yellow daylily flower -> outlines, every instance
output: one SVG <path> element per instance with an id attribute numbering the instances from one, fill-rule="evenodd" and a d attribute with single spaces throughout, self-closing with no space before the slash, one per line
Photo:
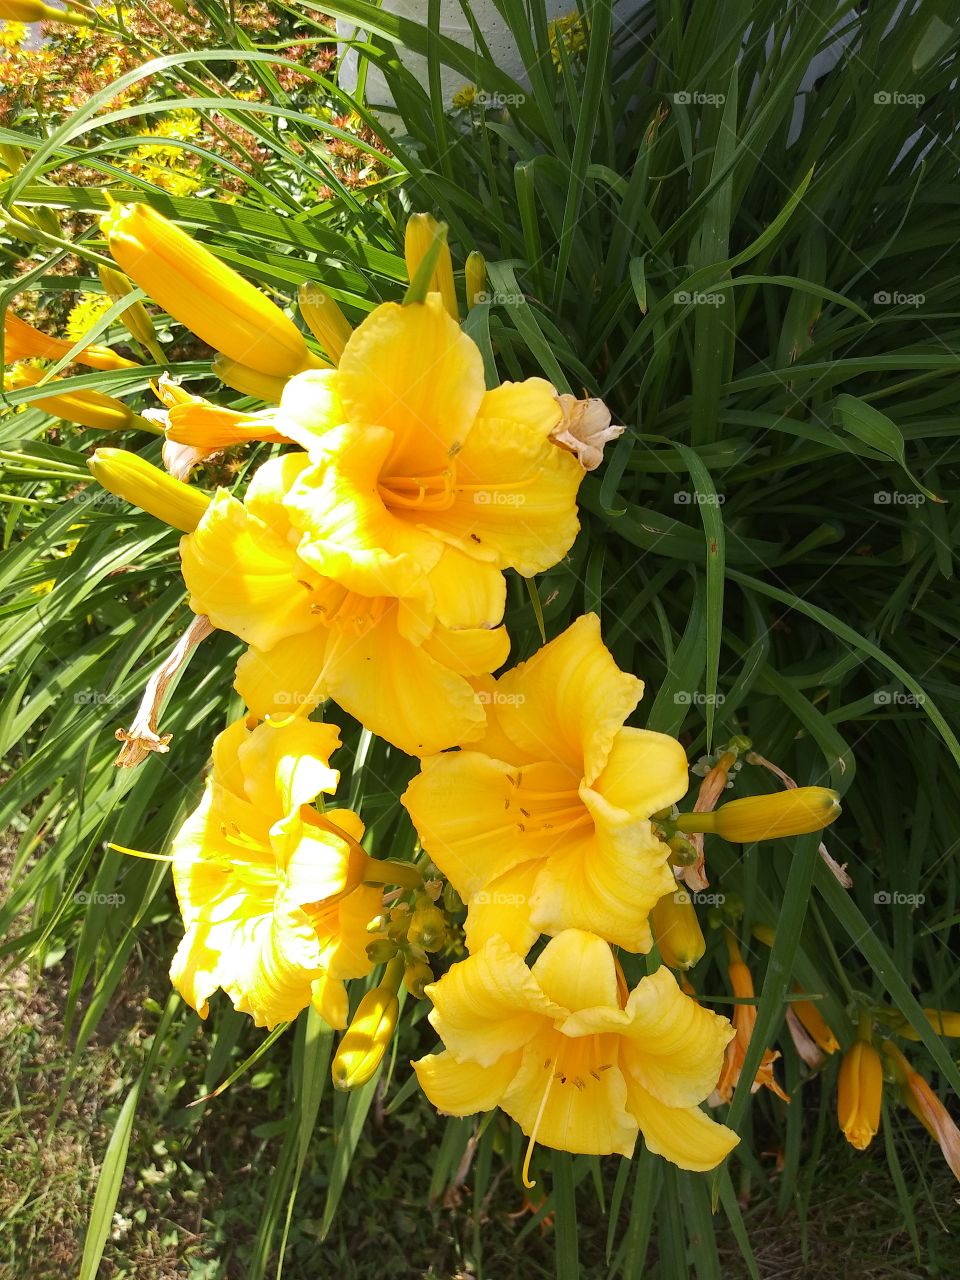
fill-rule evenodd
<path id="1" fill-rule="evenodd" d="M 879 1129 L 883 1083 L 883 1067 L 879 1054 L 869 1040 L 860 1037 L 845 1054 L 841 1063 L 838 1079 L 838 1123 L 848 1142 L 859 1151 L 868 1147 Z"/>
<path id="2" fill-rule="evenodd" d="M 67 340 L 50 337 L 30 325 L 9 310 L 4 318 L 4 360 L 9 363 L 36 358 L 58 361 L 68 354 L 74 344 Z M 73 357 L 74 361 L 101 370 L 108 370 L 137 367 L 135 362 L 116 354 L 107 347 L 94 344 L 87 346 Z"/>
<path id="3" fill-rule="evenodd" d="M 687 761 L 680 743 L 666 735 L 623 725 L 643 694 L 642 681 L 619 670 L 601 638 L 598 617 L 585 614 L 530 659 L 494 681 L 482 682 L 478 695 L 488 714 L 486 737 L 459 752 L 427 758 L 402 798 L 427 852 L 467 905 L 466 938 L 471 951 L 499 933 L 524 956 L 540 932 L 554 934 L 566 928 L 584 928 L 632 951 L 649 951 L 653 941 L 647 915 L 657 901 L 677 887 L 668 863 L 669 849 L 651 827 L 650 815 L 678 801 L 688 789 Z"/>
<path id="4" fill-rule="evenodd" d="M 189 1005 L 206 1018 L 211 994 L 222 988 L 239 1011 L 251 1014 L 256 1025 L 270 1027 L 296 1017 L 311 1001 L 329 1025 L 343 1029 L 349 1008 L 343 979 L 365 976 L 373 966 L 366 955 L 367 925 L 381 910 L 382 889 L 362 883 L 371 866 L 358 842 L 365 828 L 355 813 L 341 808 L 318 813 L 311 803 L 321 793 L 333 794 L 340 776 L 328 759 L 340 743 L 337 727 L 299 719 L 280 729 L 263 723 L 251 729 L 243 719 L 233 723 L 214 740 L 213 769 L 200 804 L 182 826 L 173 843 L 173 878 L 186 932 L 171 965 L 171 981 Z"/>
<path id="5" fill-rule="evenodd" d="M 391 597 L 362 595 L 317 572 L 297 551 L 298 533 L 285 498 L 310 462 L 305 454 L 289 453 L 258 468 L 242 503 L 221 489 L 191 536 L 181 541 L 182 569 L 194 611 L 243 639 L 250 647 L 237 666 L 236 687 L 253 713 L 275 719 L 308 712 L 325 698 L 332 698 L 373 731 L 411 754 L 437 751 L 484 730 L 484 712 L 468 679 L 503 664 L 510 644 L 505 629 L 476 626 L 454 630 Z"/>
<path id="6" fill-rule="evenodd" d="M 49 383 L 52 394 L 29 402 L 29 407 L 39 408 L 50 415 L 88 428 L 107 431 L 117 431 L 136 427 L 154 432 L 155 428 L 123 402 L 94 390 L 74 390 L 57 392 L 58 379 L 54 378 Z M 45 376 L 45 371 L 34 366 L 19 365 L 2 375 L 4 387 L 9 390 L 38 385 Z"/>
<path id="7" fill-rule="evenodd" d="M 572 928 L 552 939 L 530 969 L 505 940 L 495 937 L 425 990 L 434 1006 L 429 1019 L 446 1047 L 413 1063 L 421 1088 L 440 1111 L 460 1117 L 499 1106 L 516 1121 L 530 1140 L 524 1171 L 525 1185 L 533 1143 L 582 1154 L 632 1154 L 639 1130 L 649 1149 L 685 1169 L 705 1171 L 720 1163 L 739 1140 L 734 1132 L 710 1119 L 698 1106 L 716 1083 L 726 1043 L 733 1033 L 728 1021 L 685 996 L 666 967 L 642 979 L 628 995 L 609 945 L 592 934 Z"/>
<path id="8" fill-rule="evenodd" d="M 217 351 L 261 373 L 286 377 L 317 364 L 299 331 L 289 318 L 259 290 L 177 226 L 144 203 L 114 204 L 100 220 L 110 252 L 124 272 L 164 309 Z"/>

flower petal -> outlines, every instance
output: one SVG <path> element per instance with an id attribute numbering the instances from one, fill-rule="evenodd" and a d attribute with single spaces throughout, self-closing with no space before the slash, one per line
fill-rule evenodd
<path id="1" fill-rule="evenodd" d="M 297 813 L 302 805 L 311 803 L 321 792 L 333 795 L 338 784 L 339 772 L 329 766 L 329 757 L 340 745 L 339 730 L 336 725 L 319 723 L 298 717 L 282 725 L 263 723 L 254 728 L 238 751 L 244 774 L 244 794 L 263 814 L 278 818 Z"/>
<path id="2" fill-rule="evenodd" d="M 494 629 L 474 628 L 452 630 L 437 623 L 422 642 L 422 648 L 444 666 L 464 676 L 473 677 L 485 675 L 501 666 L 509 654 L 510 638 L 505 627 L 498 627 Z M 478 701 L 484 703 L 482 696 Z"/>
<path id="3" fill-rule="evenodd" d="M 679 801 L 686 793 L 689 786 L 688 765 L 684 749 L 676 739 L 668 735 L 639 728 L 624 727 L 615 735 L 609 756 L 602 772 L 594 784 L 594 790 L 602 795 L 609 804 L 625 811 L 636 818 L 647 818 Z"/>
<path id="4" fill-rule="evenodd" d="M 302 911 L 280 911 L 244 922 L 238 930 L 233 948 L 223 955 L 220 969 L 221 985 L 233 1001 L 235 1008 L 252 1016 L 256 1025 L 272 1029 L 280 1022 L 293 1020 L 312 1000 L 312 983 L 322 974 L 316 934 Z"/>
<path id="5" fill-rule="evenodd" d="M 283 434 L 311 453 L 322 446 L 322 438 L 327 431 L 348 421 L 337 391 L 337 371 L 333 369 L 306 370 L 286 382 L 275 418 L 276 425 Z"/>
<path id="6" fill-rule="evenodd" d="M 616 735 L 640 699 L 644 685 L 635 677 L 620 671 L 601 638 L 599 618 L 594 613 L 579 617 L 567 630 L 498 680 L 498 720 L 506 736 L 537 759 L 562 761 L 591 784 L 605 766 Z"/>
<path id="7" fill-rule="evenodd" d="M 468 1061 L 460 1062 L 448 1051 L 426 1056 L 412 1063 L 420 1085 L 427 1097 L 440 1112 L 447 1115 L 464 1116 L 491 1110 L 498 1105 L 517 1072 L 521 1057 L 519 1052 L 508 1053 L 492 1064 L 484 1066 Z"/>
<path id="8" fill-rule="evenodd" d="M 478 952 L 455 965 L 435 983 L 429 985 L 425 992 L 435 1006 L 428 1017 L 447 1048 L 459 1060 L 468 1060 L 487 1066 L 521 1047 L 537 1034 L 544 1020 L 565 1016 L 566 1011 L 547 999 L 521 958 L 502 939 L 493 938 Z"/>
<path id="9" fill-rule="evenodd" d="M 548 943 L 531 970 L 545 995 L 572 1012 L 597 1007 L 618 1008 L 618 986 L 613 954 L 609 945 L 598 936 L 578 929 L 567 929 Z"/>
<path id="10" fill-rule="evenodd" d="M 526 862 L 491 881 L 488 885 L 468 900 L 468 912 L 465 924 L 466 946 L 471 953 L 478 951 L 493 937 L 500 936 L 519 956 L 525 956 L 539 936 L 539 930 L 531 924 L 529 903 L 535 880 L 541 865 L 540 861 Z"/>
<path id="11" fill-rule="evenodd" d="M 713 1120 L 697 1107 L 668 1107 L 627 1076 L 628 1109 L 636 1119 L 648 1149 L 684 1169 L 701 1172 L 715 1168 L 739 1142 L 738 1134 Z"/>
<path id="12" fill-rule="evenodd" d="M 456 475 L 452 505 L 444 511 L 423 513 L 421 522 L 474 558 L 489 560 L 499 568 L 511 567 L 527 577 L 555 565 L 570 550 L 579 528 L 576 495 L 585 472 L 574 457 L 549 442 L 549 433 L 562 417 L 553 387 L 543 379 L 532 378 L 520 383 L 507 383 L 485 393 L 478 416 L 456 460 Z"/>
<path id="13" fill-rule="evenodd" d="M 236 668 L 235 687 L 252 713 L 259 718 L 283 720 L 295 713 L 306 715 L 322 702 L 327 695 L 319 690 L 318 681 L 323 668 L 330 632 L 315 620 L 312 630 L 283 639 L 266 651 L 251 646 L 239 659 Z"/>
<path id="14" fill-rule="evenodd" d="M 437 619 L 445 628 L 493 628 L 502 621 L 506 600 L 506 584 L 503 574 L 498 567 L 480 562 L 448 545 L 428 575 L 432 607 Z"/>
<path id="15" fill-rule="evenodd" d="M 622 811 L 612 809 L 600 795 L 583 786 L 580 794 L 593 820 L 594 830 L 558 845 L 540 873 L 531 904 L 532 922 L 544 932 L 554 934 L 566 928 L 588 929 L 609 942 L 635 952 L 648 952 L 653 942 L 647 915 L 655 903 L 676 884 L 666 860 L 667 846 L 654 835 L 648 821 L 634 820 Z"/>
<path id="16" fill-rule="evenodd" d="M 345 346 L 337 372 L 336 387 L 346 420 L 383 426 L 393 433 L 394 441 L 388 464 L 389 473 L 409 476 L 440 471 L 463 445 L 485 394 L 482 356 L 477 346 L 446 313 L 439 296 L 429 296 L 425 302 L 406 306 L 390 303 L 380 306 L 358 326 Z"/>
<path id="17" fill-rule="evenodd" d="M 286 637 L 313 629 L 317 624 L 314 606 L 322 589 L 321 579 L 302 562 L 290 544 L 225 491 L 219 491 L 202 517 L 196 530 L 180 540 L 182 570 L 193 611 L 208 616 L 214 625 L 235 635 L 265 651 Z"/>
<path id="18" fill-rule="evenodd" d="M 546 1030 L 525 1047 L 520 1071 L 499 1104 L 517 1122 L 525 1135 L 535 1137 L 536 1142 L 552 1148 L 576 1153 L 602 1155 L 618 1153 L 628 1157 L 633 1154 L 637 1131 L 636 1122 L 626 1107 L 627 1091 L 623 1076 L 615 1064 L 605 1062 L 603 1071 L 585 1071 L 579 1076 L 568 1075 L 561 1057 L 557 1058 L 557 1049 L 563 1055 L 567 1047 L 558 1033 Z"/>

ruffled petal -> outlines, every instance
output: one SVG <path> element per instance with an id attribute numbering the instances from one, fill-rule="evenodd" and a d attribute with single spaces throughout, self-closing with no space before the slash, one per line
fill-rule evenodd
<path id="1" fill-rule="evenodd" d="M 283 500 L 292 525 L 302 534 L 297 549 L 300 558 L 316 572 L 366 597 L 429 597 L 426 575 L 438 562 L 444 547 L 434 536 L 393 515 L 382 499 L 378 479 L 394 439 L 382 426 L 345 426 L 332 428 L 325 435 L 314 465 L 301 473 Z"/>
<path id="2" fill-rule="evenodd" d="M 333 369 L 307 370 L 291 378 L 285 383 L 278 410 L 274 415 L 277 429 L 310 453 L 322 446 L 324 433 L 348 420 L 337 391 L 337 371 Z"/>
<path id="3" fill-rule="evenodd" d="M 512 766 L 469 749 L 423 759 L 421 773 L 412 780 L 402 798 L 426 851 L 464 899 L 472 898 L 504 874 L 526 862 L 542 859 L 556 843 L 556 836 L 525 817 L 523 783 L 543 777 L 549 783 L 551 766 L 531 766 L 521 776 L 521 787 L 517 786 L 518 771 Z"/>
<path id="4" fill-rule="evenodd" d="M 498 718 L 503 732 L 522 749 L 538 759 L 562 761 L 591 784 L 606 764 L 615 737 L 641 697 L 644 685 L 636 677 L 620 671 L 601 639 L 599 618 L 594 613 L 579 617 L 568 629 L 529 659 L 498 679 Z"/>
<path id="5" fill-rule="evenodd" d="M 612 809 L 603 798 L 585 786 L 580 793 L 594 829 L 556 846 L 538 878 L 531 904 L 533 922 L 544 932 L 555 934 L 563 929 L 576 928 L 592 931 L 611 943 L 635 952 L 648 952 L 653 942 L 647 915 L 655 903 L 674 888 L 675 881 L 666 860 L 667 848 L 653 833 L 649 822 L 632 819 L 622 811 Z"/>
<path id="6" fill-rule="evenodd" d="M 637 1132 L 636 1120 L 626 1107 L 627 1093 L 626 1083 L 614 1060 L 602 1061 L 606 1045 L 590 1046 L 586 1053 L 554 1031 L 543 1032 L 525 1047 L 519 1072 L 499 1104 L 517 1122 L 524 1133 L 546 1147 L 582 1154 L 604 1155 L 618 1153 L 628 1157 L 633 1153 Z"/>
<path id="7" fill-rule="evenodd" d="M 464 1116 L 491 1110 L 497 1106 L 516 1075 L 521 1059 L 520 1052 L 508 1053 L 494 1063 L 484 1066 L 468 1061 L 459 1061 L 446 1051 L 426 1056 L 412 1063 L 423 1092 L 440 1113 L 449 1115 Z"/>
<path id="8" fill-rule="evenodd" d="M 306 916 L 300 911 L 277 911 L 269 916 L 257 918 L 245 923 L 236 933 L 234 947 L 222 957 L 220 974 L 222 987 L 231 998 L 237 1011 L 252 1015 L 255 1025 L 271 1028 L 284 1021 L 292 1021 L 311 1002 L 313 983 L 321 974 L 317 937 Z"/>
<path id="9" fill-rule="evenodd" d="M 643 978 L 629 996 L 625 1009 L 583 1009 L 562 1025 L 566 1035 L 587 1035 L 614 1030 L 624 1037 L 621 1049 L 621 1064 L 625 1074 L 667 1107 L 688 1107 L 700 1102 L 712 1092 L 720 1075 L 725 1048 L 735 1032 L 727 1019 L 705 1008 L 681 991 L 670 970 L 664 967 Z"/>
<path id="10" fill-rule="evenodd" d="M 613 954 L 609 945 L 595 934 L 569 928 L 550 941 L 532 967 L 532 973 L 546 996 L 574 1013 L 583 1009 L 618 1006 L 618 984 Z"/>
<path id="11" fill-rule="evenodd" d="M 684 1169 L 701 1172 L 715 1168 L 740 1141 L 737 1134 L 712 1119 L 697 1107 L 668 1107 L 627 1076 L 627 1107 L 636 1119 L 648 1149 Z"/>
<path id="12" fill-rule="evenodd" d="M 314 1008 L 328 1025 L 335 1030 L 346 1030 L 349 1014 L 349 999 L 345 984 L 342 980 L 332 977 L 327 971 L 311 982 L 311 1002 Z"/>
<path id="13" fill-rule="evenodd" d="M 491 630 L 480 628 L 453 630 L 437 623 L 422 642 L 423 650 L 450 670 L 467 677 L 478 677 L 495 670 L 505 662 L 510 650 L 510 638 L 505 627 L 498 627 Z M 476 699 L 486 707 L 487 699 L 481 696 Z"/>
<path id="14" fill-rule="evenodd" d="M 381 912 L 383 905 L 383 892 L 380 886 L 361 885 L 343 898 L 322 921 L 315 922 L 320 942 L 321 960 L 327 970 L 336 978 L 349 979 L 364 977 L 372 971 L 373 965 L 366 953 L 366 947 L 372 938 L 366 926 Z"/>
<path id="15" fill-rule="evenodd" d="M 479 349 L 447 314 L 438 295 L 430 295 L 423 304 L 383 304 L 358 326 L 345 346 L 336 375 L 336 387 L 345 420 L 381 425 L 392 433 L 394 440 L 387 468 L 390 474 L 406 476 L 439 472 L 458 452 L 466 440 L 485 393 L 483 364 Z"/>
<path id="16" fill-rule="evenodd" d="M 485 394 L 476 420 L 457 459 L 452 505 L 444 511 L 423 513 L 422 522 L 475 559 L 485 559 L 501 568 L 511 567 L 528 577 L 555 565 L 570 550 L 579 528 L 576 497 L 584 472 L 576 458 L 553 445 L 547 437 L 563 416 L 551 385 L 542 379 L 533 378 L 521 383 L 507 383 Z"/>
<path id="17" fill-rule="evenodd" d="M 455 548 L 447 546 L 428 575 L 432 607 L 438 621 L 446 628 L 494 628 L 502 621 L 506 599 L 506 584 L 503 574 L 498 567 L 477 561 Z"/>
<path id="18" fill-rule="evenodd" d="M 252 713 L 259 718 L 282 721 L 294 714 L 307 716 L 327 697 L 319 682 L 330 637 L 329 630 L 314 620 L 313 629 L 280 641 L 266 652 L 252 646 L 238 659 L 234 686 Z"/>
<path id="19" fill-rule="evenodd" d="M 567 1012 L 547 999 L 521 958 L 501 939 L 495 938 L 488 942 L 479 952 L 456 964 L 436 982 L 425 989 L 434 1006 L 428 1018 L 447 1048 L 459 1060 L 467 1060 L 488 1066 L 527 1043 L 543 1026 L 545 1020 L 565 1016 Z"/>
<path id="20" fill-rule="evenodd" d="M 267 650 L 285 638 L 317 627 L 315 604 L 324 597 L 320 578 L 299 558 L 290 544 L 225 491 L 219 491 L 194 532 L 181 539 L 180 548 L 183 576 L 188 590 L 190 607 L 198 614 L 207 615 L 215 627 L 231 632 L 260 649 Z"/>
<path id="21" fill-rule="evenodd" d="M 608 803 L 638 818 L 647 818 L 679 801 L 685 795 L 689 785 L 689 774 L 685 750 L 677 740 L 667 735 L 643 729 L 624 727 L 616 734 L 604 769 L 594 784 L 594 790 L 602 795 Z"/>
<path id="22" fill-rule="evenodd" d="M 249 733 L 239 752 L 244 775 L 245 797 L 265 815 L 275 819 L 297 813 L 302 805 L 311 803 L 321 792 L 333 795 L 338 784 L 339 772 L 329 766 L 329 757 L 340 745 L 339 729 L 334 725 L 311 721 L 301 716 L 280 725 L 261 723 Z"/>
<path id="23" fill-rule="evenodd" d="M 500 936 L 519 956 L 525 956 L 539 936 L 539 930 L 530 921 L 530 900 L 535 880 L 542 864 L 538 861 L 524 863 L 498 877 L 468 900 L 468 912 L 464 927 L 467 947 L 471 953 L 478 951 L 493 937 Z"/>
<path id="24" fill-rule="evenodd" d="M 467 680 L 438 661 L 425 648 L 408 642 L 398 631 L 396 605 L 389 606 L 368 627 L 355 631 L 344 628 L 331 639 L 325 661 L 323 690 L 366 727 L 407 753 L 420 756 L 437 752 L 481 734 L 485 721 L 484 711 Z"/>

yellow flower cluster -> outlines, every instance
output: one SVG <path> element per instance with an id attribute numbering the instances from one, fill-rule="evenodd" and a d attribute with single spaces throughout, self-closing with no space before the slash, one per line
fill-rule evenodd
<path id="1" fill-rule="evenodd" d="M 98 450 L 90 467 L 103 484 L 181 529 L 180 563 L 196 625 L 229 631 L 245 643 L 234 681 L 249 711 L 218 735 L 204 797 L 172 842 L 173 874 L 186 932 L 170 971 L 176 988 L 203 1017 L 218 988 L 260 1025 L 275 1027 L 311 1005 L 335 1028 L 348 1026 L 347 981 L 386 961 L 384 977 L 361 1001 L 332 1065 L 337 1086 L 355 1088 L 375 1074 L 397 1021 L 399 984 L 429 997 L 442 1050 L 414 1063 L 422 1088 L 441 1111 L 461 1116 L 501 1106 L 535 1142 L 574 1152 L 630 1155 L 641 1133 L 649 1148 L 687 1169 L 712 1169 L 738 1140 L 700 1106 L 735 1067 L 728 1047 L 742 1038 L 740 1026 L 700 1006 L 664 965 L 629 988 L 614 948 L 646 954 L 654 944 L 650 914 L 677 889 L 663 819 L 689 787 L 686 755 L 675 738 L 626 725 L 644 690 L 640 680 L 618 668 L 591 613 L 502 675 L 511 642 L 503 625 L 508 569 L 529 577 L 557 564 L 578 534 L 578 486 L 617 429 L 600 401 L 575 401 L 538 377 L 487 388 L 480 349 L 461 329 L 456 283 L 442 227 L 417 214 L 405 236 L 411 286 L 403 304 L 380 304 L 354 330 L 329 292 L 307 284 L 300 291 L 301 314 L 325 353 L 320 356 L 284 312 L 183 232 L 143 205 L 113 207 L 103 219 L 107 242 L 125 276 L 108 287 L 121 297 L 126 276 L 212 347 L 236 379 L 264 389 L 276 407 L 252 414 L 223 409 L 160 379 L 167 474 L 123 450 Z M 330 700 L 421 766 L 402 798 L 429 861 L 447 881 L 424 881 L 417 866 L 371 858 L 358 814 L 322 802 L 336 791 L 338 728 L 309 717 Z M 724 825 L 740 840 L 815 828 L 837 816 L 831 793 L 798 793 L 788 801 L 747 803 Z M 224 488 L 207 495 L 179 479 L 206 453 L 252 440 L 274 441 L 282 450 L 255 470 L 241 497 Z M 432 984 L 427 954 L 446 947 L 449 919 L 440 898 L 466 904 L 466 956 Z M 675 936 L 686 965 L 699 953 Z"/>

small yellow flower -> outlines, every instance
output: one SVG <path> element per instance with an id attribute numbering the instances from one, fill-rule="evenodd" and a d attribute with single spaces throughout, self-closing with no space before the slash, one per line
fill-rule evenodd
<path id="1" fill-rule="evenodd" d="M 332 1027 L 345 1027 L 348 1008 L 344 979 L 364 976 L 372 967 L 365 953 L 367 923 L 381 910 L 382 890 L 363 883 L 369 862 L 358 842 L 365 828 L 357 815 L 347 809 L 327 809 L 321 814 L 311 804 L 320 793 L 334 794 L 339 776 L 328 760 L 340 742 L 336 726 L 299 720 L 283 728 L 234 721 L 213 743 L 213 769 L 200 804 L 173 840 L 173 878 L 186 932 L 170 967 L 173 985 L 202 1018 L 207 1016 L 209 997 L 219 988 L 260 1027 L 294 1019 L 310 1002 Z"/>
<path id="2" fill-rule="evenodd" d="M 452 97 L 452 104 L 455 109 L 467 109 L 471 107 L 475 101 L 477 90 L 475 84 L 465 84 L 462 88 L 454 93 Z"/>
<path id="3" fill-rule="evenodd" d="M 292 321 L 260 291 L 172 223 L 144 203 L 112 206 L 100 221 L 110 250 L 121 269 L 164 309 L 217 351 L 236 361 L 267 375 L 288 376 L 316 364 L 302 337 Z"/>
<path id="4" fill-rule="evenodd" d="M 72 344 L 83 338 L 111 307 L 112 301 L 108 294 L 82 293 L 68 314 L 66 324 L 66 332 L 68 340 Z"/>
<path id="5" fill-rule="evenodd" d="M 838 1081 L 838 1117 L 839 1125 L 849 1143 L 858 1150 L 867 1149 L 879 1129 L 883 1083 L 883 1067 L 879 1054 L 868 1040 L 859 1038 L 845 1054 L 841 1063 Z"/>
<path id="6" fill-rule="evenodd" d="M 709 1118 L 698 1106 L 716 1083 L 725 1047 L 733 1032 L 728 1021 L 685 996 L 665 966 L 645 978 L 628 995 L 609 945 L 590 933 L 568 929 L 550 941 L 530 969 L 504 940 L 495 937 L 425 990 L 434 1006 L 429 1018 L 446 1048 L 413 1064 L 424 1093 L 442 1113 L 464 1116 L 500 1106 L 530 1138 L 524 1182 L 534 1142 L 575 1153 L 632 1155 L 639 1131 L 649 1150 L 686 1169 L 705 1171 L 718 1165 L 738 1141 L 736 1134 Z"/>
<path id="7" fill-rule="evenodd" d="M 729 802 L 712 812 L 683 814 L 676 821 L 677 829 L 686 832 L 704 832 L 716 834 L 733 843 L 744 843 L 810 833 L 821 830 L 836 820 L 841 811 L 837 792 L 821 787 L 796 787 L 768 795 L 747 797 Z"/>
<path id="8" fill-rule="evenodd" d="M 598 618 L 593 613 L 580 618 L 530 659 L 494 681 L 483 681 L 477 697 L 487 712 L 487 736 L 457 752 L 428 757 L 402 798 L 428 854 L 467 905 L 466 938 L 471 951 L 498 933 L 523 956 L 541 932 L 554 934 L 568 927 L 586 929 L 632 951 L 647 951 L 653 943 L 647 913 L 676 883 L 667 862 L 668 848 L 653 832 L 649 816 L 681 798 L 688 787 L 687 761 L 680 743 L 666 735 L 623 725 L 642 695 L 642 681 L 619 670 L 601 638 Z"/>

